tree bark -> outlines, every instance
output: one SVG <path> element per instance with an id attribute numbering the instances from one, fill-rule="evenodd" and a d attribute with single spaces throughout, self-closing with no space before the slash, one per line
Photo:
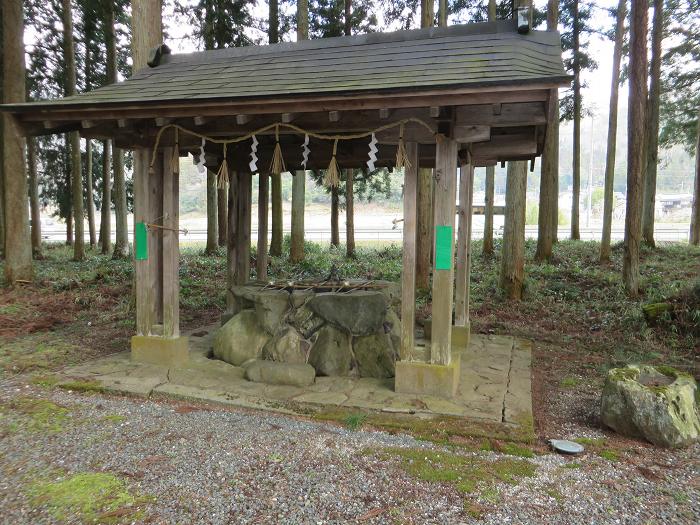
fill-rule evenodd
<path id="1" fill-rule="evenodd" d="M 295 263 L 304 260 L 304 223 L 305 201 L 305 187 L 306 171 L 300 170 L 294 173 L 292 180 L 291 240 L 290 253 L 290 260 Z M 300 41 L 308 39 L 308 0 L 297 0 L 297 40 Z"/>
<path id="2" fill-rule="evenodd" d="M 504 229 L 502 248 L 500 285 L 507 299 L 518 300 L 522 298 L 524 278 L 524 256 L 526 201 L 527 177 L 527 161 L 517 161 L 508 163 L 506 194 L 506 203 Z"/>
<path id="3" fill-rule="evenodd" d="M 92 141 L 88 139 L 86 141 L 86 173 L 85 192 L 86 196 L 90 246 L 93 248 L 97 246 L 97 240 L 95 218 L 95 208 L 93 190 L 93 154 Z"/>
<path id="4" fill-rule="evenodd" d="M 627 188 L 623 268 L 623 281 L 629 296 L 636 297 L 639 293 L 639 257 L 641 230 L 642 186 L 645 160 L 644 151 L 647 91 L 647 46 L 648 2 L 641 0 L 632 0 L 631 7 L 629 77 L 627 179 Z"/>
<path id="5" fill-rule="evenodd" d="M 489 256 L 493 254 L 493 229 L 494 207 L 495 173 L 495 166 L 486 166 L 485 181 L 484 220 L 483 246 L 482 251 L 484 255 Z M 488 21 L 495 21 L 497 16 L 496 9 L 496 0 L 489 0 L 488 5 Z"/>
<path id="6" fill-rule="evenodd" d="M 38 191 L 38 183 L 36 157 L 36 140 L 33 136 L 26 139 L 27 147 L 27 155 L 30 209 L 31 223 L 31 240 L 32 254 L 34 259 L 42 259 L 42 254 L 41 223 L 40 216 L 40 207 Z"/>
<path id="7" fill-rule="evenodd" d="M 84 231 L 83 188 L 81 162 L 80 139 L 78 132 L 74 131 L 69 133 L 71 169 L 72 206 L 74 222 L 73 260 L 81 261 L 85 258 L 84 243 Z M 65 95 L 68 97 L 76 94 L 76 69 L 71 0 L 62 0 L 63 46 L 66 73 L 65 86 Z"/>
<path id="8" fill-rule="evenodd" d="M 105 255 L 109 254 L 111 247 L 111 178 L 110 174 L 111 168 L 111 142 L 108 140 L 103 141 L 102 188 L 102 195 L 101 218 L 99 242 L 102 254 Z"/>
<path id="9" fill-rule="evenodd" d="M 331 192 L 331 245 L 338 247 L 340 243 L 339 238 L 339 199 L 338 190 L 336 187 L 332 187 Z"/>
<path id="10" fill-rule="evenodd" d="M 547 128 L 544 147 L 542 155 L 540 185 L 538 223 L 538 239 L 535 260 L 540 262 L 551 260 L 553 245 L 556 240 L 558 224 L 558 205 L 559 183 L 558 171 L 559 153 L 559 109 L 558 90 L 554 89 L 550 92 L 549 113 L 550 117 Z M 556 31 L 558 20 L 558 0 L 549 0 L 547 12 L 547 31 Z"/>
<path id="11" fill-rule="evenodd" d="M 438 27 L 447 27 L 447 4 L 448 4 L 447 0 L 439 0 L 438 23 Z"/>
<path id="12" fill-rule="evenodd" d="M 662 45 L 664 25 L 664 0 L 654 0 L 654 13 L 652 29 L 652 37 L 649 90 L 647 110 L 647 132 L 645 153 L 646 157 L 646 167 L 644 175 L 644 187 L 642 217 L 642 237 L 645 243 L 651 246 L 655 246 L 654 233 L 655 211 L 655 202 L 657 175 L 659 140 L 659 116 L 661 89 L 661 77 Z"/>
<path id="13" fill-rule="evenodd" d="M 579 0 L 574 0 L 573 5 L 573 72 L 574 76 L 573 83 L 574 110 L 573 121 L 573 149 L 572 170 L 573 174 L 572 187 L 571 230 L 571 239 L 580 239 L 579 219 L 580 191 L 580 179 L 581 115 L 580 48 L 580 31 L 579 8 Z"/>
<path id="14" fill-rule="evenodd" d="M 208 256 L 217 253 L 218 243 L 218 234 L 217 230 L 218 222 L 217 203 L 218 205 L 217 190 L 217 175 L 212 171 L 207 169 L 207 183 L 206 187 L 207 205 L 207 238 L 205 252 Z"/>
<path id="15" fill-rule="evenodd" d="M 306 176 L 305 171 L 297 171 L 293 177 L 292 184 L 292 202 L 291 235 L 290 260 L 295 263 L 304 260 L 304 223 L 305 201 L 305 180 Z"/>
<path id="16" fill-rule="evenodd" d="M 626 0 L 619 0 L 617 14 L 610 99 L 605 174 L 603 222 L 602 238 L 600 250 L 600 261 L 605 262 L 609 260 L 611 247 L 611 232 L 614 195 L 614 181 L 616 154 L 617 117 L 618 111 L 619 89 L 621 57 L 624 40 L 626 11 Z"/>
<path id="17" fill-rule="evenodd" d="M 355 257 L 354 216 L 354 190 L 353 186 L 354 182 L 354 169 L 347 169 L 346 172 L 346 235 L 346 255 L 351 258 Z"/>
<path id="18" fill-rule="evenodd" d="M 695 154 L 695 172 L 694 195 L 691 214 L 691 218 L 689 236 L 689 243 L 696 246 L 700 244 L 700 108 L 698 114 L 698 123 L 696 143 Z"/>
<path id="19" fill-rule="evenodd" d="M 218 245 L 222 247 L 226 246 L 227 240 L 228 218 L 228 183 L 226 183 L 224 188 L 217 188 L 217 197 L 218 201 L 217 204 L 218 226 Z"/>
<path id="20" fill-rule="evenodd" d="M 12 285 L 18 280 L 31 280 L 33 276 L 31 245 L 29 240 L 27 184 L 24 161 L 25 142 L 14 120 L 6 112 L 2 116 L 4 122 L 3 139 L 3 168 L 5 204 L 5 281 Z M 22 3 L 15 0 L 2 0 L 3 95 L 3 103 L 20 103 L 25 101 L 26 91 L 24 52 L 23 39 L 24 29 Z"/>
<path id="21" fill-rule="evenodd" d="M 125 183 L 123 153 L 120 148 L 112 147 L 113 191 L 113 195 L 115 215 L 115 243 L 113 253 L 113 259 L 129 257 L 126 186 Z M 116 83 L 117 79 L 117 68 L 116 47 L 114 2 L 104 2 L 104 25 L 106 57 L 106 79 L 108 84 Z M 111 238 L 111 225 L 109 234 Z M 114 145 L 110 140 L 110 145 Z M 108 207 L 108 216 L 110 211 Z"/>

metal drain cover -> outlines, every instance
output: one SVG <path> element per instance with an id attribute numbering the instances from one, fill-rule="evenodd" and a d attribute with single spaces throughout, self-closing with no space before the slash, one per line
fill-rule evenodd
<path id="1" fill-rule="evenodd" d="M 549 442 L 550 446 L 556 451 L 560 453 L 569 454 L 579 454 L 584 451 L 584 447 L 580 444 L 572 441 L 566 440 L 551 439 Z"/>

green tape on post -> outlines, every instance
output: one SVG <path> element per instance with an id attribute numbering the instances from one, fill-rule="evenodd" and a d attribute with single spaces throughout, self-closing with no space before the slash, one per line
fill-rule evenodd
<path id="1" fill-rule="evenodd" d="M 452 268 L 453 260 L 453 240 L 454 238 L 452 226 L 438 225 L 435 232 L 435 270 L 449 270 Z"/>
<path id="2" fill-rule="evenodd" d="M 146 224 L 142 222 L 135 223 L 135 260 L 148 260 L 148 250 L 147 229 Z"/>

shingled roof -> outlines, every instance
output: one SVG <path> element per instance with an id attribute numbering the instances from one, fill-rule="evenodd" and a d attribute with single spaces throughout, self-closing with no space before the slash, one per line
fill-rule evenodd
<path id="1" fill-rule="evenodd" d="M 323 39 L 273 45 L 236 48 L 163 56 L 157 66 L 143 69 L 125 81 L 72 97 L 10 106 L 15 110 L 61 107 L 82 107 L 89 106 L 217 100 L 229 100 L 327 94 L 360 94 L 368 92 L 396 92 L 425 89 L 511 85 L 523 86 L 536 83 L 560 84 L 568 80 L 562 65 L 560 37 L 558 33 L 532 31 L 524 36 L 516 32 L 512 21 L 494 22 Z"/>

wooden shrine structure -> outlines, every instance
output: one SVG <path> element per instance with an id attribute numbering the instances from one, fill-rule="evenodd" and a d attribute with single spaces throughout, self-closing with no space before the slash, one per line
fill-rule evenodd
<path id="1" fill-rule="evenodd" d="M 132 358 L 175 365 L 187 359 L 187 340 L 179 332 L 178 235 L 178 157 L 190 153 L 228 180 L 228 287 L 250 280 L 251 177 L 255 171 L 266 177 L 279 150 L 287 171 L 328 168 L 334 160 L 339 168 L 366 168 L 372 141 L 377 145 L 375 167 L 396 167 L 398 150 L 405 170 L 403 244 L 401 361 L 397 365 L 396 389 L 449 396 L 455 391 L 458 374 L 452 338 L 463 342 L 469 325 L 468 303 L 470 211 L 474 167 L 514 160 L 533 161 L 542 151 L 552 102 L 557 99 L 557 89 L 570 81 L 562 66 L 560 35 L 555 32 L 524 31 L 512 20 L 492 22 L 173 55 L 164 45 L 154 50 L 147 66 L 125 81 L 72 97 L 1 107 L 12 114 L 27 136 L 79 131 L 83 137 L 113 140 L 116 147 L 134 150 L 134 213 L 136 248 L 137 335 L 132 340 Z M 434 168 L 435 263 L 432 285 L 432 321 L 429 357 L 414 352 L 417 169 Z M 230 290 L 226 308 L 233 314 L 238 307 Z M 460 224 L 457 236 L 454 231 L 457 216 Z"/>

